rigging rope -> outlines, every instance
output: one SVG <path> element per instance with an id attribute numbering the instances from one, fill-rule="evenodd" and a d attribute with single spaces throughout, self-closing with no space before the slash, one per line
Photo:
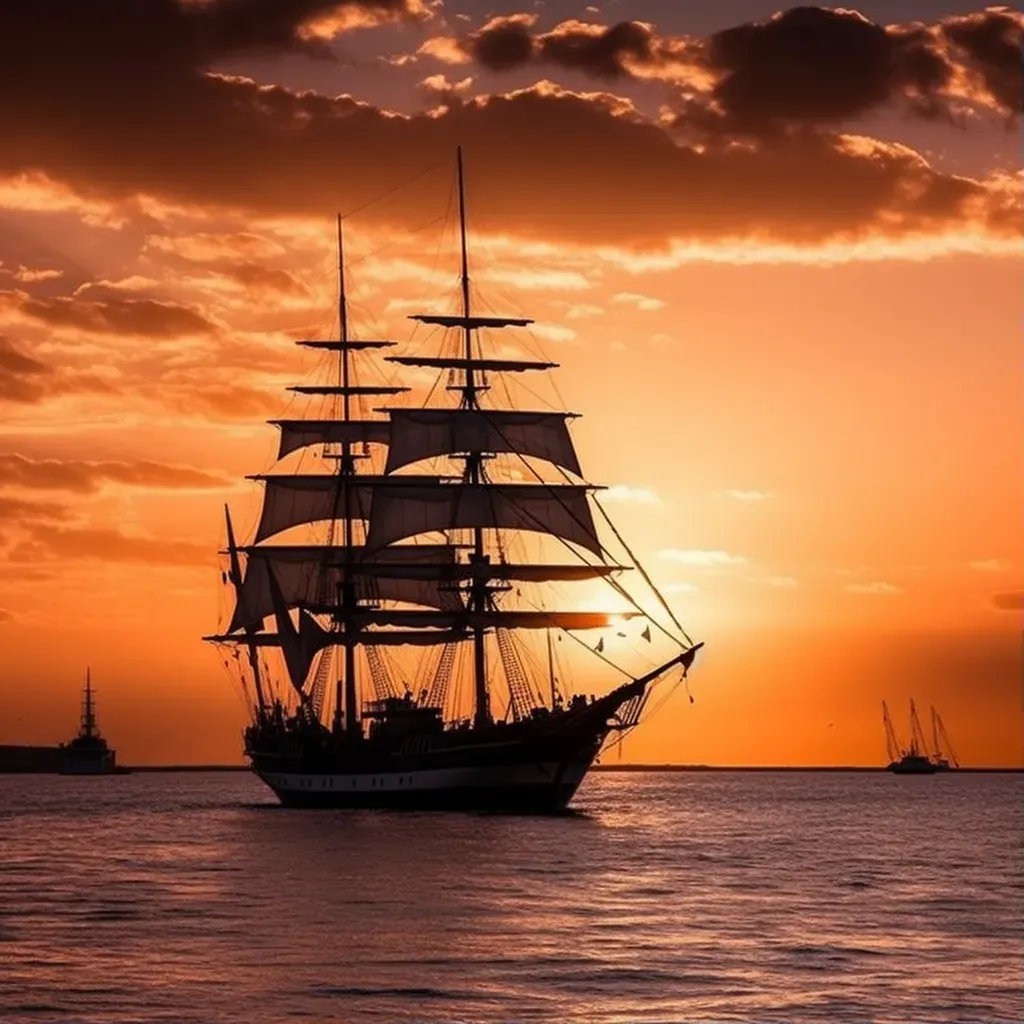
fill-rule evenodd
<path id="1" fill-rule="evenodd" d="M 657 597 L 673 622 L 688 645 L 693 646 L 693 642 L 665 599 L 621 535 L 596 497 L 592 499 L 616 538 L 622 546 L 650 588 Z M 663 629 L 656 621 L 652 619 L 658 627 Z"/>

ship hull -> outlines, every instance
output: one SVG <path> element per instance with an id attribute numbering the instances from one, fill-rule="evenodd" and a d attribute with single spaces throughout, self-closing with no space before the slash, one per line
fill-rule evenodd
<path id="1" fill-rule="evenodd" d="M 270 787 L 283 805 L 290 807 L 319 808 L 373 808 L 411 810 L 449 810 L 536 813 L 557 813 L 566 809 L 586 773 L 589 763 L 539 763 L 517 765 L 409 770 L 368 773 L 346 773 L 256 770 L 257 775 Z"/>
<path id="2" fill-rule="evenodd" d="M 889 764 L 888 770 L 895 774 L 921 775 L 934 774 L 937 770 L 935 765 L 926 758 L 909 756 Z"/>
<path id="3" fill-rule="evenodd" d="M 613 717 L 623 703 L 643 691 L 643 685 L 631 684 L 602 699 L 516 723 L 408 734 L 400 738 L 378 734 L 365 739 L 331 735 L 325 731 L 287 735 L 253 731 L 246 749 L 254 770 L 284 805 L 295 807 L 361 807 L 554 813 L 565 810 L 614 724 Z"/>

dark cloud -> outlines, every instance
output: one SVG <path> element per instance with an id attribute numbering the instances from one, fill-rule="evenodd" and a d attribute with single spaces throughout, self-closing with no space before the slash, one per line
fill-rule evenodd
<path id="1" fill-rule="evenodd" d="M 309 293 L 308 289 L 288 271 L 278 268 L 270 268 L 261 264 L 248 262 L 234 264 L 214 265 L 215 271 L 247 289 L 298 297 L 307 297 Z"/>
<path id="2" fill-rule="evenodd" d="M 111 393 L 115 390 L 106 381 L 92 373 L 79 371 L 65 366 L 58 372 L 48 365 L 23 352 L 7 338 L 0 334 L 0 402 L 37 403 L 49 397 L 75 393 Z"/>
<path id="3" fill-rule="evenodd" d="M 776 15 L 767 21 L 742 25 L 712 35 L 707 42 L 705 62 L 718 79 L 711 92 L 711 100 L 726 122 L 736 127 L 756 130 L 772 122 L 834 123 L 859 116 L 909 92 L 916 96 L 934 95 L 948 84 L 952 71 L 927 35 L 920 31 L 891 33 L 854 11 L 799 6 Z"/>
<path id="4" fill-rule="evenodd" d="M 1019 611 L 1024 610 L 1024 592 L 1020 591 L 993 594 L 991 601 L 994 607 L 1002 611 Z"/>
<path id="5" fill-rule="evenodd" d="M 534 47 L 531 26 L 533 18 L 514 17 L 496 18 L 487 23 L 481 30 L 467 38 L 463 45 L 466 52 L 484 67 L 494 71 L 508 70 L 528 63 L 534 57 Z"/>
<path id="6" fill-rule="evenodd" d="M 82 493 L 96 492 L 107 482 L 149 488 L 190 489 L 211 489 L 225 486 L 228 482 L 225 478 L 189 467 L 168 465 L 146 461 L 124 462 L 96 462 L 52 459 L 34 460 L 16 453 L 0 454 L 0 484 L 40 490 L 61 490 Z"/>
<path id="7" fill-rule="evenodd" d="M 630 20 L 607 26 L 569 20 L 546 32 L 534 31 L 534 17 L 519 15 L 497 18 L 437 54 L 462 52 L 492 72 L 533 64 L 554 66 L 604 79 L 624 77 L 662 78 L 679 84 L 686 96 L 679 122 L 704 131 L 758 133 L 795 124 L 833 125 L 897 103 L 924 117 L 953 117 L 964 98 L 952 85 L 965 75 L 976 80 L 972 99 L 1011 115 L 1021 112 L 1022 15 L 1002 8 L 949 18 L 934 24 L 879 25 L 853 10 L 803 6 L 785 10 L 764 21 L 745 23 L 704 38 L 658 36 L 647 24 Z"/>
<path id="8" fill-rule="evenodd" d="M 1020 114 L 1024 89 L 1022 78 L 1022 49 L 1024 45 L 1024 15 L 1005 8 L 996 9 L 990 8 L 984 11 L 948 19 L 940 25 L 940 32 L 960 53 L 971 70 L 978 75 L 987 91 L 1007 113 Z"/>
<path id="9" fill-rule="evenodd" d="M 494 18 L 478 30 L 455 43 L 464 53 L 490 71 L 505 71 L 531 63 L 552 65 L 610 80 L 630 74 L 630 67 L 664 66 L 684 63 L 689 53 L 696 57 L 697 51 L 688 41 L 659 39 L 647 24 L 635 21 L 624 21 L 608 26 L 572 20 L 561 23 L 550 31 L 539 33 L 533 31 L 535 17 L 522 15 Z"/>
<path id="10" fill-rule="evenodd" d="M 96 333 L 158 337 L 173 337 L 183 335 L 202 335 L 214 332 L 216 328 L 213 323 L 191 308 L 173 302 L 144 298 L 137 299 L 112 297 L 90 301 L 79 297 L 32 298 L 22 295 L 17 297 L 20 312 L 34 319 L 52 326 L 74 328 Z"/>
<path id="11" fill-rule="evenodd" d="M 19 351 L 10 340 L 0 335 L 0 400 L 27 403 L 37 402 L 45 395 L 47 383 L 52 371 L 47 365 Z"/>
<path id="12" fill-rule="evenodd" d="M 318 214 L 362 205 L 409 176 L 407 169 L 450 164 L 455 144 L 466 142 L 474 209 L 502 210 L 489 226 L 565 240 L 623 244 L 662 244 L 669 238 L 778 240 L 797 242 L 858 238 L 883 229 L 889 235 L 962 226 L 967 213 L 985 223 L 991 204 L 1006 204 L 982 183 L 940 174 L 906 148 L 876 144 L 853 145 L 829 135 L 775 139 L 756 146 L 693 148 L 680 144 L 667 129 L 644 119 L 623 100 L 599 94 L 581 95 L 544 84 L 502 96 L 482 96 L 416 116 L 401 116 L 345 96 L 331 97 L 202 72 L 189 35 L 177 29 L 157 40 L 134 0 L 106 0 L 73 7 L 74 47 L 40 62 L 48 37 L 71 31 L 59 21 L 23 10 L 54 13 L 57 0 L 35 0 L 0 15 L 0 174 L 40 170 L 86 194 L 116 198 L 143 192 L 163 199 L 278 213 Z M 45 321 L 167 336 L 211 326 L 196 312 L 147 299 L 97 305 L 38 299 L 27 311 Z M 396 195 L 372 214 L 402 224 L 422 220 L 425 200 L 444 206 L 448 175 L 436 175 L 437 195 L 427 195 L 428 183 Z M 632 28 L 595 45 L 603 61 L 643 45 Z M 129 9 L 120 38 L 127 66 L 115 60 L 110 26 L 123 6 Z M 155 48 L 164 57 L 141 68 L 138 55 Z M 731 54 L 756 45 L 733 43 Z M 576 61 L 583 50 L 566 45 Z"/>
<path id="13" fill-rule="evenodd" d="M 583 27 L 548 33 L 539 41 L 539 58 L 569 69 L 580 70 L 604 79 L 615 79 L 626 73 L 624 58 L 630 58 L 641 64 L 652 64 L 656 58 L 650 27 L 637 22 L 625 21 L 596 32 L 588 31 Z"/>

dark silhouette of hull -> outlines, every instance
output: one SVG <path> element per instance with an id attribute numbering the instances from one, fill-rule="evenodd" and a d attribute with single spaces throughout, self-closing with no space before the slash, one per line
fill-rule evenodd
<path id="1" fill-rule="evenodd" d="M 937 770 L 935 764 L 928 758 L 922 755 L 913 755 L 909 754 L 897 761 L 891 762 L 888 766 L 888 770 L 896 774 L 934 774 Z"/>
<path id="2" fill-rule="evenodd" d="M 255 772 L 287 807 L 352 807 L 552 813 L 566 809 L 610 730 L 621 726 L 620 707 L 643 695 L 643 683 L 632 683 L 592 702 L 578 700 L 564 710 L 541 710 L 530 718 L 514 723 L 444 729 L 437 719 L 435 727 L 403 731 L 400 722 L 388 721 L 366 738 L 333 734 L 318 723 L 287 722 L 256 724 L 247 733 L 247 751 Z"/>

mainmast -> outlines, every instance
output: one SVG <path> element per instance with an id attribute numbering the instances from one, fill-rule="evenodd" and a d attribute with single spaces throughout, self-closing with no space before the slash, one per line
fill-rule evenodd
<path id="1" fill-rule="evenodd" d="M 485 632 L 482 620 L 489 601 L 487 583 L 483 568 L 486 561 L 483 542 L 483 528 L 477 525 L 473 529 L 473 564 L 478 571 L 472 577 L 470 591 L 470 610 L 476 613 L 473 631 L 474 665 L 475 724 L 479 727 L 490 723 L 491 717 L 486 677 Z M 465 368 L 465 381 L 461 407 L 468 409 L 478 409 L 479 405 L 473 360 L 466 213 L 462 149 L 460 145 L 457 149 L 457 182 L 461 252 L 461 281 Z M 479 485 L 483 480 L 483 452 L 472 451 L 466 454 L 464 478 L 470 485 Z"/>
<path id="2" fill-rule="evenodd" d="M 344 688 L 344 701 L 341 678 L 336 683 L 334 728 L 337 733 L 342 727 L 341 709 L 344 702 L 344 725 L 348 735 L 355 735 L 359 730 L 355 668 L 355 615 L 357 608 L 354 580 L 351 573 L 352 553 L 352 507 L 351 478 L 355 473 L 355 463 L 350 436 L 346 432 L 342 439 L 339 477 L 344 516 L 343 529 L 343 567 L 341 575 L 340 614 L 338 620 L 345 633 L 343 682 Z M 337 221 L 339 341 L 339 369 L 342 403 L 342 423 L 351 423 L 350 358 L 345 280 L 342 216 L 339 212 Z"/>

